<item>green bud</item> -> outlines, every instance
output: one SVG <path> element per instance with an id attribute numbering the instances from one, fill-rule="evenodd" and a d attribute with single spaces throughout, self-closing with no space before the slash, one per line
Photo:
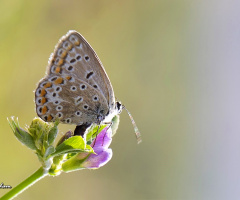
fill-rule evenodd
<path id="1" fill-rule="evenodd" d="M 117 115 L 113 117 L 112 122 L 112 127 L 111 125 L 112 131 L 112 136 L 114 136 L 118 128 L 120 121 L 120 117 L 121 116 Z"/>
<path id="2" fill-rule="evenodd" d="M 44 155 L 48 148 L 54 141 L 57 135 L 58 131 L 57 125 L 60 124 L 57 122 L 53 123 L 49 123 L 45 122 L 39 118 L 34 118 L 28 130 L 32 136 L 35 142 L 35 144 L 37 148 L 41 153 L 43 155 Z"/>
<path id="3" fill-rule="evenodd" d="M 93 124 L 89 129 L 85 136 L 87 144 L 91 144 L 91 143 L 96 137 L 107 125 L 97 125 Z"/>
<path id="4" fill-rule="evenodd" d="M 14 119 L 14 117 L 11 117 L 11 119 L 8 118 L 8 121 L 11 128 L 13 132 L 16 137 L 21 143 L 25 145 L 29 148 L 33 150 L 36 150 L 37 149 L 33 138 L 32 135 L 31 135 L 26 131 L 21 128 L 20 128 L 19 124 L 18 119 Z"/>
<path id="5" fill-rule="evenodd" d="M 57 136 L 58 132 L 58 128 L 57 127 L 59 123 L 57 120 L 54 124 L 54 125 L 50 130 L 48 134 L 48 144 L 51 145 L 52 145 L 54 141 Z"/>

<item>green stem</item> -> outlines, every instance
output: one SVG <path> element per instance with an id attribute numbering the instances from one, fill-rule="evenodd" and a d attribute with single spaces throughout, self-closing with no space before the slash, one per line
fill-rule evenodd
<path id="1" fill-rule="evenodd" d="M 33 174 L 21 183 L 12 189 L 10 191 L 0 198 L 0 200 L 8 200 L 12 199 L 25 190 L 38 181 L 47 175 L 47 173 L 45 173 L 42 167 L 40 168 Z"/>

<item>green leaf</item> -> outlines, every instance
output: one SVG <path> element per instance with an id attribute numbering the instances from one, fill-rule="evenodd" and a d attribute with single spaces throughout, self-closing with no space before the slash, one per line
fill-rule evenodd
<path id="1" fill-rule="evenodd" d="M 97 135 L 98 134 L 108 125 L 92 125 L 87 134 L 86 135 L 86 141 L 90 143 L 92 142 Z"/>
<path id="2" fill-rule="evenodd" d="M 46 158 L 51 154 L 55 152 L 55 148 L 52 146 L 50 146 L 46 149 L 44 157 L 46 157 Z"/>
<path id="3" fill-rule="evenodd" d="M 111 125 L 112 131 L 112 138 L 114 136 L 118 128 L 120 120 L 120 117 L 121 116 L 117 115 L 113 117 L 112 122 L 112 127 Z"/>
<path id="4" fill-rule="evenodd" d="M 73 171 L 84 169 L 87 169 L 84 167 L 82 167 L 82 163 L 88 158 L 90 154 L 85 153 L 83 154 L 79 154 L 76 155 L 71 158 L 62 164 L 62 171 L 66 172 L 67 173 Z M 80 159 L 79 156 L 79 155 L 80 155 Z"/>
<path id="5" fill-rule="evenodd" d="M 61 155 L 59 154 L 74 153 L 85 152 L 94 153 L 94 151 L 90 145 L 86 145 L 85 141 L 84 140 L 81 136 L 75 136 L 71 137 L 66 140 L 58 146 L 56 147 L 56 151 L 50 155 L 51 157 L 54 156 Z"/>
<path id="6" fill-rule="evenodd" d="M 49 145 L 53 144 L 54 141 L 58 133 L 58 127 L 57 127 L 59 123 L 57 120 L 54 124 L 54 125 L 50 130 L 48 134 L 48 141 Z"/>
<path id="7" fill-rule="evenodd" d="M 11 119 L 8 119 L 9 124 L 14 134 L 21 143 L 25 145 L 29 148 L 33 150 L 34 150 L 38 149 L 36 148 L 34 140 L 32 136 L 26 131 L 21 128 L 20 128 L 19 124 L 18 119 L 15 120 L 13 116 Z"/>

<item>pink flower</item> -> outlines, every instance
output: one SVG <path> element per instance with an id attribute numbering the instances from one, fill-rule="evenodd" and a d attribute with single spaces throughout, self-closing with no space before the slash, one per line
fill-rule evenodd
<path id="1" fill-rule="evenodd" d="M 79 153 L 71 158 L 65 161 L 62 165 L 62 169 L 64 172 L 68 172 L 83 169 L 97 169 L 105 165 L 112 157 L 112 149 L 108 148 L 111 143 L 112 139 L 112 132 L 111 128 L 107 127 L 101 131 L 93 141 L 91 144 L 91 146 L 96 154 L 92 153 L 85 152 Z"/>
<path id="2" fill-rule="evenodd" d="M 111 128 L 106 127 L 100 132 L 94 140 L 91 145 L 94 150 L 95 154 L 83 153 L 78 155 L 78 159 L 80 156 L 82 160 L 85 157 L 87 157 L 85 161 L 81 164 L 81 167 L 85 168 L 94 169 L 104 166 L 112 157 L 112 149 L 109 148 L 110 145 L 112 140 L 112 132 Z"/>

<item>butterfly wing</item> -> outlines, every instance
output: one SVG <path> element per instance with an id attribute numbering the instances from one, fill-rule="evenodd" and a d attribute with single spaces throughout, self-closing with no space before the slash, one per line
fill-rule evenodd
<path id="1" fill-rule="evenodd" d="M 62 37 L 57 45 L 53 54 L 50 58 L 48 68 L 48 74 L 52 75 L 52 74 L 64 76 L 77 76 L 74 78 L 84 81 L 102 94 L 105 98 L 107 102 L 110 111 L 115 108 L 115 99 L 113 89 L 107 74 L 100 60 L 94 50 L 84 38 L 82 35 L 75 31 L 69 31 L 66 35 Z"/>
<path id="2" fill-rule="evenodd" d="M 98 123 L 98 114 L 100 113 L 104 116 L 108 115 L 109 110 L 108 105 L 104 96 L 98 91 L 93 87 L 86 82 L 77 78 L 76 76 L 62 76 L 51 74 L 40 81 L 35 93 L 36 110 L 39 117 L 48 122 L 58 120 L 63 123 L 73 124 L 80 125 L 85 124 Z"/>

